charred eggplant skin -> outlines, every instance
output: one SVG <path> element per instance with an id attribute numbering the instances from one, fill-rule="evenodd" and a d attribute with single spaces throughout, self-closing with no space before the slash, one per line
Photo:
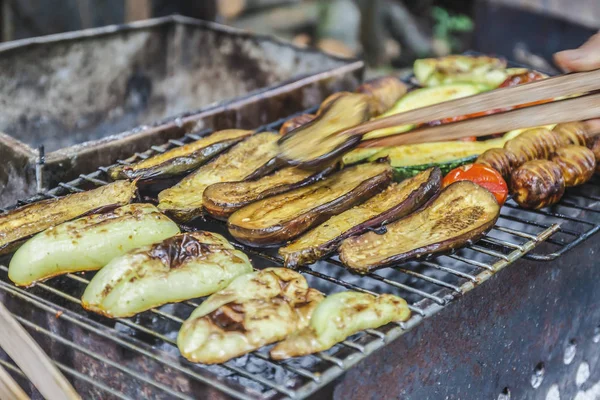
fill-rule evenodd
<path id="1" fill-rule="evenodd" d="M 211 162 L 202 166 L 197 170 L 183 179 L 176 185 L 162 191 L 158 195 L 159 202 L 158 208 L 182 222 L 186 222 L 204 213 L 203 194 L 207 187 L 216 183 L 256 179 L 271 172 L 278 167 L 276 156 L 278 152 L 277 142 L 281 135 L 275 132 L 263 132 L 254 135 L 236 145 L 227 152 L 220 155 Z"/>
<path id="2" fill-rule="evenodd" d="M 280 135 L 284 135 L 310 122 L 316 118 L 316 115 L 310 114 L 302 114 L 297 116 L 296 116 L 289 119 L 283 123 L 279 131 Z"/>
<path id="3" fill-rule="evenodd" d="M 521 207 L 529 209 L 539 209 L 554 204 L 559 201 L 564 193 L 565 187 L 565 181 L 560 167 L 556 163 L 546 160 L 534 160 L 526 163 L 514 170 L 511 176 L 511 184 L 510 188 L 514 199 Z"/>
<path id="4" fill-rule="evenodd" d="M 348 150 L 356 146 L 361 140 L 360 136 L 337 136 L 333 134 L 367 121 L 370 117 L 370 110 L 369 97 L 363 94 L 341 94 L 327 105 L 317 116 L 314 120 L 290 132 L 279 140 L 280 152 L 279 157 L 282 162 L 292 166 L 299 166 L 306 169 L 317 169 L 325 165 L 332 164 Z"/>
<path id="5" fill-rule="evenodd" d="M 175 223 L 159 212 L 157 208 L 150 204 L 142 204 L 138 203 L 124 206 L 103 214 L 94 214 L 50 228 L 36 235 L 28 241 L 15 253 L 10 262 L 8 273 L 10 280 L 20 286 L 29 286 L 37 282 L 65 273 L 100 269 L 114 258 L 135 248 L 159 241 L 179 233 L 179 228 Z"/>
<path id="6" fill-rule="evenodd" d="M 252 266 L 247 256 L 235 248 L 221 235 L 205 231 L 198 231 L 190 233 L 185 233 L 166 239 L 161 242 L 137 249 L 114 259 L 95 275 L 87 287 L 82 298 L 82 305 L 86 310 L 95 312 L 110 318 L 128 317 L 161 305 L 210 295 L 225 287 L 238 276 L 252 272 Z"/>
<path id="7" fill-rule="evenodd" d="M 593 152 L 586 147 L 577 145 L 569 145 L 559 149 L 551 159 L 554 162 L 561 168 L 565 183 L 565 187 L 578 186 L 588 181 L 593 176 L 596 165 L 596 160 Z"/>
<path id="8" fill-rule="evenodd" d="M 383 191 L 365 202 L 330 219 L 284 247 L 280 248 L 279 252 L 284 258 L 284 266 L 292 268 L 313 263 L 336 250 L 344 239 L 363 233 L 370 229 L 378 227 L 394 221 L 411 213 L 420 207 L 440 190 L 442 175 L 440 169 L 436 167 L 422 172 L 415 176 L 406 180 L 399 184 L 394 183 Z M 357 224 L 346 229 L 340 227 L 336 237 L 330 238 L 332 232 L 337 224 L 344 225 L 358 216 L 362 219 Z M 373 215 L 371 210 L 378 210 L 384 204 L 390 206 Z M 312 238 L 315 242 L 311 243 L 304 242 Z M 329 238 L 325 241 L 318 241 L 322 238 Z"/>
<path id="9" fill-rule="evenodd" d="M 132 165 L 120 166 L 116 166 L 109 169 L 109 175 L 113 180 L 124 179 L 139 179 L 143 181 L 148 180 L 168 178 L 186 173 L 197 168 L 215 156 L 224 151 L 248 137 L 253 132 L 246 130 L 231 129 L 215 132 L 194 142 L 170 150 L 164 153 L 156 155 Z"/>
<path id="10" fill-rule="evenodd" d="M 298 236 L 310 228 L 347 209 L 370 198 L 388 185 L 392 179 L 392 170 L 389 164 L 382 163 L 376 164 L 363 164 L 348 168 L 314 184 L 253 203 L 233 213 L 228 220 L 228 230 L 239 241 L 251 246 L 275 246 Z M 288 215 L 281 220 L 276 217 L 284 210 Z"/>
<path id="11" fill-rule="evenodd" d="M 386 232 L 381 235 L 371 232 L 344 240 L 340 248 L 340 259 L 349 270 L 360 274 L 364 274 L 380 268 L 429 255 L 451 251 L 478 240 L 494 225 L 499 215 L 500 208 L 494 196 L 487 190 L 469 181 L 459 181 L 449 185 L 418 211 L 387 226 Z"/>
<path id="12" fill-rule="evenodd" d="M 408 87 L 401 80 L 394 76 L 385 76 L 370 80 L 364 83 L 357 88 L 356 92 L 365 94 L 369 97 L 371 105 L 371 115 L 374 117 L 382 114 L 389 110 L 407 91 Z"/>
<path id="13" fill-rule="evenodd" d="M 292 167 L 283 168 L 270 175 L 265 176 L 256 180 L 252 180 L 236 182 L 226 182 L 214 184 L 208 187 L 203 194 L 203 203 L 206 210 L 211 216 L 217 219 L 226 220 L 232 214 L 239 209 L 253 202 L 261 200 L 268 197 L 306 186 L 319 181 L 338 169 L 338 165 L 332 165 L 320 171 L 315 172 Z"/>
<path id="14" fill-rule="evenodd" d="M 0 215 L 0 255 L 14 251 L 26 239 L 44 230 L 84 215 L 98 211 L 96 210 L 114 208 L 128 204 L 135 196 L 137 189 L 135 182 L 125 181 L 119 181 L 84 192 L 71 194 L 63 197 L 50 199 L 24 206 Z"/>

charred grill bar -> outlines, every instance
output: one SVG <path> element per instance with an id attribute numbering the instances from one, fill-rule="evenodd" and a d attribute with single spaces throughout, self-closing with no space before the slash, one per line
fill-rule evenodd
<path id="1" fill-rule="evenodd" d="M 464 393 L 509 393 L 518 398 L 537 395 L 557 382 L 570 393 L 577 388 L 565 379 L 569 365 L 563 361 L 563 348 L 577 344 L 576 359 L 598 364 L 598 327 L 600 323 L 599 292 L 593 288 L 600 274 L 593 264 L 593 253 L 599 249 L 592 240 L 582 243 L 600 229 L 600 186 L 597 178 L 584 186 L 568 190 L 562 201 L 550 210 L 525 211 L 509 199 L 495 227 L 481 241 L 453 254 L 405 264 L 359 277 L 348 272 L 335 257 L 301 269 L 311 286 L 328 294 L 347 289 L 370 293 L 392 293 L 406 298 L 414 315 L 408 321 L 358 333 L 326 352 L 285 361 L 271 361 L 266 348 L 213 367 L 193 364 L 180 357 L 175 341 L 180 325 L 198 304 L 198 300 L 168 305 L 125 319 L 110 320 L 84 312 L 79 300 L 93 273 L 71 274 L 25 289 L 14 287 L 7 278 L 7 259 L 0 259 L 0 298 L 47 351 L 80 393 L 91 398 L 194 398 L 198 397 L 277 398 L 334 397 L 338 398 L 387 396 L 407 398 L 465 397 Z M 108 168 L 104 167 L 20 203 L 37 201 L 106 184 Z M 123 166 L 198 139 L 211 131 L 191 133 L 118 162 Z M 251 257 L 256 268 L 282 265 L 274 250 L 252 249 L 233 242 Z M 195 220 L 187 228 L 200 228 L 228 235 L 223 222 Z M 0 361 L 35 396 L 35 390 L 6 355 L 1 356 Z M 258 131 L 277 130 L 286 119 L 260 127 Z M 532 387 L 532 376 L 547 376 Z M 536 260 L 559 260 L 551 265 Z M 561 256 L 579 244 L 578 250 Z M 510 343 L 513 351 L 507 352 L 505 346 Z M 598 368 L 593 376 L 598 380 Z"/>

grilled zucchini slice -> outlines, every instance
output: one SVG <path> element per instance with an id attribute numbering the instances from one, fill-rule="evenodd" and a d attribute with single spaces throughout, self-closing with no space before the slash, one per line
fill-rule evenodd
<path id="1" fill-rule="evenodd" d="M 236 249 L 221 235 L 205 231 L 198 231 L 174 236 L 161 242 L 137 249 L 114 259 L 97 273 L 86 289 L 82 298 L 82 306 L 86 309 L 112 318 L 132 316 L 136 314 L 167 303 L 177 302 L 210 295 L 224 288 L 238 276 L 252 272 L 252 266 L 247 256 L 242 252 Z"/>
<path id="2" fill-rule="evenodd" d="M 386 233 L 380 234 L 371 232 L 344 240 L 340 248 L 340 259 L 351 271 L 363 274 L 373 270 L 423 256 L 455 249 L 477 240 L 494 225 L 499 215 L 500 208 L 494 196 L 487 190 L 469 181 L 460 181 L 452 184 L 441 191 L 438 197 L 431 201 L 427 206 L 403 219 L 388 225 Z"/>
<path id="3" fill-rule="evenodd" d="M 510 73 L 506 70 L 506 62 L 501 59 L 485 56 L 452 55 L 447 57 L 419 59 L 414 62 L 413 71 L 416 79 L 421 86 L 436 86 L 449 83 L 470 82 L 475 82 L 485 84 L 491 88 L 495 88 L 504 82 Z"/>
<path id="4" fill-rule="evenodd" d="M 482 92 L 482 87 L 476 84 L 468 83 L 458 83 L 454 84 L 450 84 L 413 90 L 405 95 L 390 109 L 379 117 L 381 118 L 415 109 L 420 108 L 472 95 Z M 408 131 L 414 128 L 415 125 L 410 124 L 375 130 L 368 133 L 363 136 L 363 140 L 374 139 Z"/>
<path id="5" fill-rule="evenodd" d="M 157 208 L 150 204 L 130 204 L 105 213 L 89 215 L 48 229 L 34 236 L 16 251 L 9 265 L 8 276 L 18 286 L 29 286 L 37 282 L 66 273 L 100 269 L 116 257 L 122 255 L 135 248 L 157 242 L 179 233 L 179 228 L 175 223 L 159 212 Z"/>
<path id="6" fill-rule="evenodd" d="M 281 137 L 278 133 L 270 132 L 264 132 L 252 136 L 246 140 L 236 145 L 228 152 L 217 157 L 214 161 L 203 166 L 182 180 L 176 185 L 159 193 L 158 197 L 159 203 L 158 208 L 183 222 L 188 221 L 202 214 L 204 209 L 203 194 L 206 188 L 213 184 L 221 182 L 229 182 L 257 178 L 267 174 L 277 167 L 275 158 L 278 152 L 277 140 Z"/>

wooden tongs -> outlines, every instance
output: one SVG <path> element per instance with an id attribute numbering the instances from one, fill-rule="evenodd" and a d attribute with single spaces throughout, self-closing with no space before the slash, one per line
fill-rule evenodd
<path id="1" fill-rule="evenodd" d="M 35 386 L 44 398 L 48 400 L 53 399 L 76 400 L 81 398 L 51 360 L 27 332 L 12 315 L 0 301 L 0 346 L 12 359 Z M 29 398 L 21 388 L 1 365 L 0 368 L 0 399 L 12 399 L 25 400 Z"/>
<path id="2" fill-rule="evenodd" d="M 363 142 L 360 147 L 378 147 L 453 140 L 472 136 L 479 137 L 512 130 L 565 122 L 578 121 L 600 117 L 600 93 L 593 92 L 600 89 L 600 70 L 587 71 L 558 76 L 517 86 L 499 89 L 389 116 L 369 121 L 334 134 L 348 137 L 358 145 L 356 138 L 375 130 L 410 124 L 419 124 L 454 117 L 486 112 L 496 110 L 493 114 L 442 125 L 426 127 L 395 135 Z M 331 160 L 348 150 L 349 145 L 333 150 L 321 159 Z M 547 101 L 542 104 L 513 108 L 542 101 Z M 578 96 L 564 99 L 569 96 Z M 564 98 L 560 100 L 551 99 Z"/>

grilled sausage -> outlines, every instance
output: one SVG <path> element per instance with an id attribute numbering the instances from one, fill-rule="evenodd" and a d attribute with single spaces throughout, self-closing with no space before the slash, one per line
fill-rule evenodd
<path id="1" fill-rule="evenodd" d="M 511 171 L 517 166 L 517 160 L 515 155 L 511 151 L 501 148 L 493 148 L 486 151 L 478 157 L 475 163 L 486 165 L 498 171 L 506 181 L 510 177 Z"/>
<path id="2" fill-rule="evenodd" d="M 580 185 L 588 181 L 592 176 L 596 167 L 596 159 L 592 150 L 588 149 L 587 147 L 575 145 L 568 145 L 557 150 L 556 154 L 550 159 L 561 168 L 565 183 L 565 186 L 568 187 Z"/>
<path id="3" fill-rule="evenodd" d="M 565 183 L 561 169 L 556 163 L 546 160 L 535 160 L 527 162 L 512 172 L 511 178 L 511 192 L 515 201 L 523 208 L 534 209 L 539 209 L 553 204 L 559 201 L 563 194 L 565 189 Z"/>
<path id="4" fill-rule="evenodd" d="M 596 170 L 595 168 L 596 173 L 600 173 L 600 136 L 597 136 L 593 138 L 593 139 L 590 147 L 595 156 L 596 162 Z"/>
<path id="5" fill-rule="evenodd" d="M 561 140 L 564 145 L 573 144 L 575 145 L 586 146 L 591 143 L 591 138 L 583 122 L 571 122 L 559 124 L 554 127 L 553 131 L 557 133 Z"/>
<path id="6" fill-rule="evenodd" d="M 524 132 L 515 138 L 506 142 L 504 148 L 515 154 L 517 162 L 515 166 L 519 166 L 528 161 L 539 159 L 546 159 L 552 155 L 561 144 L 560 139 L 556 132 L 550 131 L 544 128 L 535 128 Z"/>
<path id="7" fill-rule="evenodd" d="M 279 134 L 283 135 L 295 129 L 312 121 L 316 116 L 312 114 L 302 114 L 289 119 L 280 127 Z"/>
<path id="8" fill-rule="evenodd" d="M 366 82 L 359 86 L 356 92 L 365 94 L 369 97 L 371 116 L 377 116 L 382 114 L 391 108 L 407 91 L 407 86 L 395 76 L 384 76 Z"/>

